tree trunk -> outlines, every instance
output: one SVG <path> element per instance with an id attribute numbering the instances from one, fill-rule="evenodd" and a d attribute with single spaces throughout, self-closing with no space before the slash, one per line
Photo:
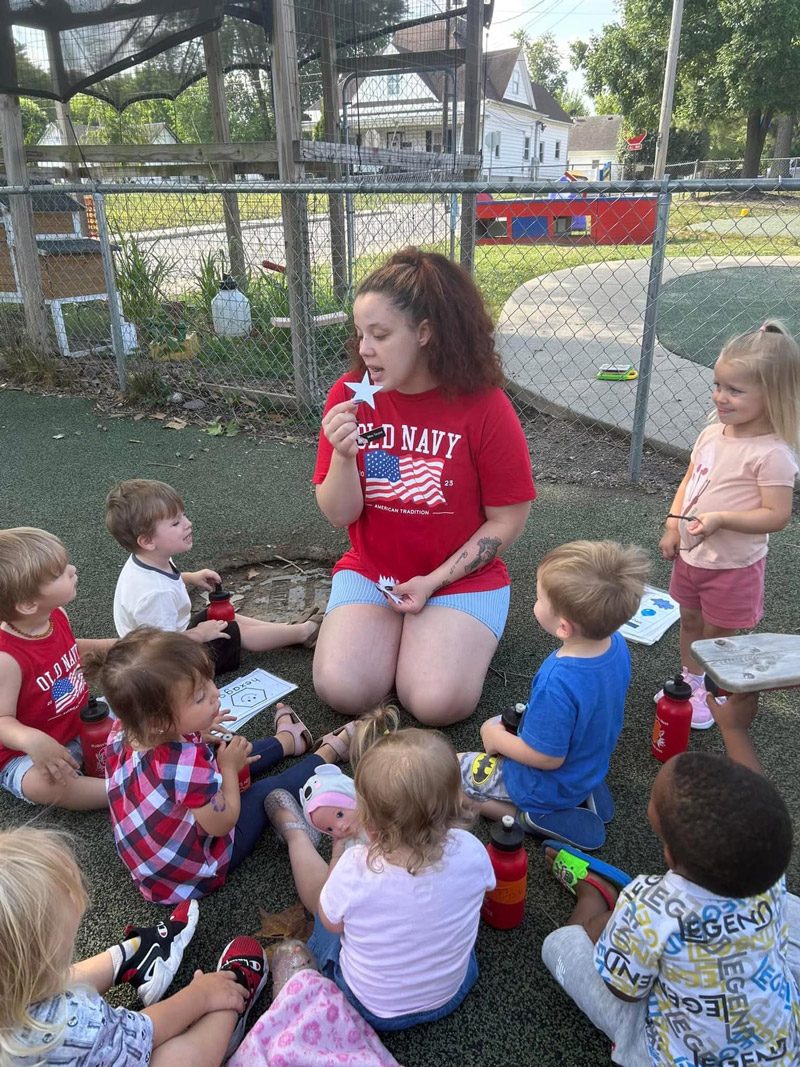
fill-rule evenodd
<path id="1" fill-rule="evenodd" d="M 770 169 L 769 177 L 789 177 L 789 166 L 795 119 L 795 115 L 780 115 L 776 122 L 776 131 L 774 157 L 775 161 Z"/>
<path id="2" fill-rule="evenodd" d="M 761 157 L 764 143 L 772 116 L 771 109 L 764 112 L 757 108 L 747 115 L 747 129 L 745 150 L 742 173 L 742 178 L 755 178 L 759 176 Z"/>

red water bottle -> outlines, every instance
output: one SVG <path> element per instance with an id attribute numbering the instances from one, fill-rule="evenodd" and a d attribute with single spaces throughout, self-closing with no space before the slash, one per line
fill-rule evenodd
<path id="1" fill-rule="evenodd" d="M 215 589 L 209 595 L 209 603 L 206 615 L 207 620 L 233 621 L 235 617 L 235 610 L 230 600 L 231 594 L 230 592 L 223 590 L 221 583 L 215 583 Z"/>
<path id="2" fill-rule="evenodd" d="M 83 767 L 85 775 L 97 778 L 105 778 L 106 744 L 113 722 L 108 705 L 102 698 L 92 698 L 80 711 L 80 739 L 83 757 Z"/>
<path id="3" fill-rule="evenodd" d="M 511 929 L 520 925 L 523 919 L 527 879 L 528 857 L 523 845 L 524 832 L 511 815 L 505 815 L 501 821 L 493 824 L 490 831 L 491 841 L 487 849 L 496 877 L 496 887 L 486 893 L 481 911 L 482 918 L 490 925 L 499 929 Z"/>
<path id="4" fill-rule="evenodd" d="M 691 687 L 679 672 L 674 679 L 665 682 L 663 694 L 657 703 L 651 750 L 654 757 L 663 762 L 684 751 L 688 748 L 692 717 L 692 706 L 690 700 L 692 693 Z"/>

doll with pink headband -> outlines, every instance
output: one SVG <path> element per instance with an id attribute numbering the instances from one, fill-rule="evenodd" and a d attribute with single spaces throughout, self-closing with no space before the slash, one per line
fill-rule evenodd
<path id="1" fill-rule="evenodd" d="M 318 830 L 337 840 L 357 836 L 360 831 L 360 822 L 356 811 L 357 805 L 354 781 L 343 773 L 338 766 L 324 764 L 316 768 L 314 775 L 307 780 L 300 792 L 300 798 L 305 819 Z"/>

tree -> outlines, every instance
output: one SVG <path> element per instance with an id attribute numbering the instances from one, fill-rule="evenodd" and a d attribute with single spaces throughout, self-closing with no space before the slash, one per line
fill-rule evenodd
<path id="1" fill-rule="evenodd" d="M 800 0 L 695 0 L 685 8 L 675 93 L 674 118 L 677 127 L 690 127 L 727 117 L 746 121 L 743 176 L 752 178 L 759 173 L 761 153 L 774 113 L 800 110 L 800 39 L 796 30 L 800 22 Z M 609 91 L 619 99 L 623 113 L 632 128 L 656 128 L 662 87 L 664 60 L 672 6 L 670 0 L 622 0 L 621 21 L 605 27 L 602 33 L 572 51 L 585 73 L 587 88 L 594 95 Z"/>
<path id="2" fill-rule="evenodd" d="M 589 114 L 585 99 L 583 95 L 579 90 L 566 88 L 558 97 L 558 102 L 564 111 L 571 116 L 585 116 Z"/>
<path id="3" fill-rule="evenodd" d="M 512 35 L 524 51 L 529 73 L 532 81 L 543 86 L 556 97 L 564 91 L 567 85 L 568 73 L 563 68 L 561 56 L 554 36 L 551 32 L 532 39 L 521 28 Z"/>
<path id="4" fill-rule="evenodd" d="M 49 121 L 47 113 L 40 103 L 31 98 L 21 97 L 20 102 L 21 118 L 24 142 L 28 144 L 37 144 L 39 139 L 45 131 Z"/>

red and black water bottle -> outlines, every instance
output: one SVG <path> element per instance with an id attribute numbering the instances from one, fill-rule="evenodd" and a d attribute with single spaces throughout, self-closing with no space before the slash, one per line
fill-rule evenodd
<path id="1" fill-rule="evenodd" d="M 106 744 L 113 722 L 108 705 L 104 699 L 92 698 L 80 711 L 80 739 L 83 757 L 83 767 L 85 775 L 97 778 L 105 778 Z"/>
<path id="2" fill-rule="evenodd" d="M 231 593 L 223 589 L 221 583 L 216 583 L 215 588 L 209 595 L 209 603 L 206 615 L 207 620 L 233 621 L 235 617 L 235 610 L 231 602 Z"/>
<path id="3" fill-rule="evenodd" d="M 491 842 L 486 846 L 496 877 L 496 888 L 486 893 L 481 911 L 482 918 L 490 925 L 499 929 L 511 929 L 520 925 L 523 919 L 527 879 L 528 856 L 523 846 L 524 832 L 511 815 L 507 815 L 491 827 Z"/>
<path id="4" fill-rule="evenodd" d="M 665 683 L 663 694 L 657 703 L 651 750 L 654 757 L 663 762 L 684 751 L 688 748 L 692 717 L 692 707 L 690 699 L 692 695 L 692 688 L 684 679 L 681 673 Z"/>
<path id="5" fill-rule="evenodd" d="M 522 703 L 518 703 L 514 705 L 506 707 L 501 714 L 501 721 L 505 729 L 510 733 L 517 734 L 521 719 L 526 709 L 526 704 Z"/>

